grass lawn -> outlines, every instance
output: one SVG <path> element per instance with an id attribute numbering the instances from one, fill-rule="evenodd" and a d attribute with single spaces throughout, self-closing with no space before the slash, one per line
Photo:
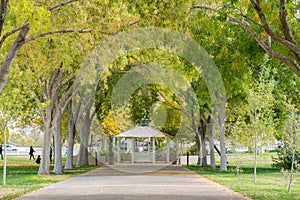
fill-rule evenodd
<path id="1" fill-rule="evenodd" d="M 257 175 L 257 181 L 258 182 L 254 183 L 253 178 L 253 167 L 254 155 L 250 154 L 228 154 L 227 157 L 230 163 L 227 172 L 220 172 L 219 169 L 215 170 L 211 170 L 209 167 L 189 166 L 189 169 L 193 170 L 199 174 L 212 180 L 228 187 L 244 195 L 253 199 L 261 200 L 266 199 L 270 200 L 287 199 L 291 200 L 295 199 L 300 199 L 300 176 L 299 171 L 295 175 L 290 195 L 287 191 L 286 183 L 287 183 L 286 179 L 283 173 L 278 169 L 271 167 L 272 162 L 271 157 L 277 154 L 266 153 L 259 156 L 258 160 Z M 241 172 L 237 174 L 237 165 L 241 165 Z"/>
<path id="2" fill-rule="evenodd" d="M 0 160 L 0 199 L 13 199 L 31 191 L 35 190 L 48 185 L 52 183 L 58 182 L 69 178 L 73 176 L 81 174 L 95 168 L 95 166 L 86 166 L 79 168 L 75 168 L 72 170 L 65 170 L 63 175 L 56 175 L 52 174 L 48 176 L 38 176 L 37 174 L 39 166 L 33 160 L 29 161 L 29 156 L 7 156 L 7 177 L 5 186 L 2 185 L 3 171 L 3 160 Z M 50 167 L 53 169 L 53 166 Z"/>

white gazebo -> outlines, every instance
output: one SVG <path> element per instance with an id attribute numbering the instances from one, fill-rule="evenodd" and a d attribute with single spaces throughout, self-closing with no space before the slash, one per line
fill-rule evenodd
<path id="1" fill-rule="evenodd" d="M 120 138 L 131 138 L 132 140 L 132 156 L 131 160 L 132 164 L 136 162 L 138 158 L 139 159 L 143 161 L 143 159 L 148 162 L 151 160 L 154 165 L 156 160 L 155 153 L 155 138 L 159 138 L 164 137 L 167 139 L 167 149 L 166 162 L 169 163 L 170 159 L 170 146 L 169 137 L 165 135 L 161 132 L 145 124 L 144 124 L 142 125 L 141 125 L 123 132 L 116 136 L 118 138 L 118 142 L 117 161 L 121 163 L 120 144 Z M 149 148 L 147 154 L 145 153 L 135 153 L 135 140 L 138 138 L 149 138 L 150 141 L 152 137 L 152 152 L 149 151 Z M 152 153 L 153 154 L 149 157 L 150 153 Z"/>

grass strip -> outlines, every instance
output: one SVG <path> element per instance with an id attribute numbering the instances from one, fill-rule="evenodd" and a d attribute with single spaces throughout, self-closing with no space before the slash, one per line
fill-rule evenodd
<path id="1" fill-rule="evenodd" d="M 257 181 L 258 182 L 254 183 L 253 178 L 253 166 L 244 166 L 240 168 L 240 171 L 238 171 L 236 166 L 228 166 L 228 171 L 224 172 L 220 172 L 219 169 L 213 170 L 208 167 L 202 167 L 194 165 L 190 165 L 188 168 L 193 171 L 209 179 L 219 183 L 232 189 L 252 199 L 259 200 L 266 200 L 264 199 L 273 200 L 286 199 L 293 200 L 300 199 L 300 180 L 299 172 L 295 174 L 294 180 L 292 184 L 292 190 L 288 194 L 286 185 L 287 181 L 284 173 L 277 169 L 270 167 L 265 166 L 261 166 L 257 168 Z"/>
<path id="2" fill-rule="evenodd" d="M 37 174 L 39 166 L 34 160 L 29 160 L 29 156 L 7 156 L 7 177 L 5 186 L 1 185 L 0 188 L 0 199 L 11 200 L 9 199 L 14 199 L 21 196 L 25 194 L 46 186 L 72 177 L 89 171 L 96 168 L 96 166 L 84 166 L 79 168 L 75 167 L 71 170 L 64 170 L 64 175 L 56 175 L 52 173 L 48 176 L 38 176 Z M 0 159 L 0 180 L 2 185 L 3 161 Z M 51 165 L 51 172 L 54 166 Z"/>

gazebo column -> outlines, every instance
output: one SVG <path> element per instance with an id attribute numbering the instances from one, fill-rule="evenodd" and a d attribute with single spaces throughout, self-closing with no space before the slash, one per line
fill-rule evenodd
<path id="1" fill-rule="evenodd" d="M 153 148 L 153 164 L 155 164 L 155 137 L 152 138 Z"/>
<path id="2" fill-rule="evenodd" d="M 132 138 L 132 164 L 134 164 L 134 153 L 135 143 L 134 138 Z"/>
<path id="3" fill-rule="evenodd" d="M 166 137 L 167 141 L 167 150 L 166 159 L 166 163 L 169 163 L 170 161 L 170 140 L 169 136 Z"/>
<path id="4" fill-rule="evenodd" d="M 120 147 L 120 139 L 118 136 L 117 141 L 118 145 L 117 152 L 117 162 L 120 163 L 121 161 Z"/>

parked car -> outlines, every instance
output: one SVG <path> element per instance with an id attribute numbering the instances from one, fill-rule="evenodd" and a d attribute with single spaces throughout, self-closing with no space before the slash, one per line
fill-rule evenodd
<path id="1" fill-rule="evenodd" d="M 12 151 L 17 151 L 17 148 L 15 146 L 8 144 L 6 146 L 6 150 L 7 152 Z"/>

